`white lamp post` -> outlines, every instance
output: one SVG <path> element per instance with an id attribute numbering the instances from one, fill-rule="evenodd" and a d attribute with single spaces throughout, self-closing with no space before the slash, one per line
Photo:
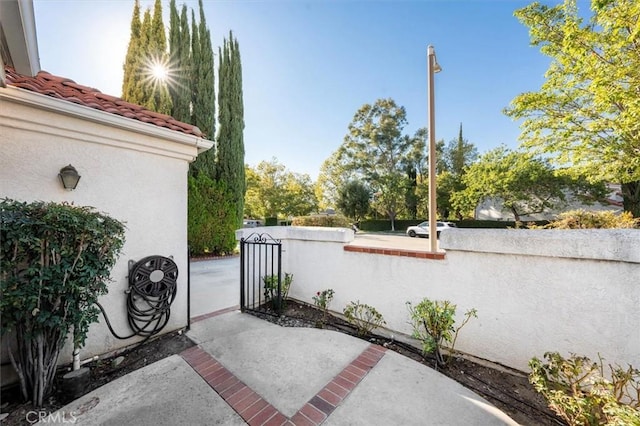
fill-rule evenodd
<path id="1" fill-rule="evenodd" d="M 434 74 L 441 71 L 441 68 L 437 62 L 434 47 L 429 44 L 427 58 L 428 84 L 428 91 L 429 145 L 428 159 L 429 163 L 429 236 L 431 252 L 438 252 L 437 233 L 437 211 L 436 188 L 436 160 L 435 123 L 434 94 Z"/>

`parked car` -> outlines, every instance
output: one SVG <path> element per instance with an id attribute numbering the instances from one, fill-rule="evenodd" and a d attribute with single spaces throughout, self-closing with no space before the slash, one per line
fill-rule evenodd
<path id="1" fill-rule="evenodd" d="M 425 221 L 415 226 L 411 226 L 406 229 L 406 234 L 411 237 L 429 237 L 429 221 Z M 437 237 L 439 239 L 441 231 L 453 228 L 457 228 L 455 224 L 450 222 L 441 222 L 439 221 L 436 223 Z"/>
<path id="2" fill-rule="evenodd" d="M 260 220 L 250 219 L 245 219 L 243 222 L 243 227 L 246 228 L 253 228 L 262 226 L 262 222 Z"/>

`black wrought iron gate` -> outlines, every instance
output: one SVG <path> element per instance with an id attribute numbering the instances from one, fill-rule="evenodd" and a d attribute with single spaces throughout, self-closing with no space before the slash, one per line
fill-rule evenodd
<path id="1" fill-rule="evenodd" d="M 240 240 L 240 286 L 240 305 L 243 312 L 247 310 L 258 311 L 269 314 L 280 315 L 282 311 L 283 301 L 283 288 L 281 267 L 282 261 L 281 255 L 282 251 L 282 241 L 275 239 L 266 233 L 253 233 Z"/>

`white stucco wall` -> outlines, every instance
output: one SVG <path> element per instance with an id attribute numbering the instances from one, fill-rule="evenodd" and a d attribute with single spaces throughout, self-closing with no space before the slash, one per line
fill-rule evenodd
<path id="1" fill-rule="evenodd" d="M 411 335 L 406 301 L 417 303 L 425 297 L 441 300 L 447 299 L 458 305 L 457 319 L 461 320 L 465 311 L 476 307 L 479 319 L 473 319 L 460 333 L 457 344 L 459 350 L 524 371 L 531 356 L 541 357 L 546 351 L 574 352 L 597 359 L 598 352 L 609 362 L 640 364 L 640 230 L 541 231 L 537 230 L 488 230 L 460 229 L 443 235 L 439 246 L 447 251 L 444 261 L 344 251 L 344 244 L 352 239 L 348 230 L 334 231 L 318 230 L 314 239 L 312 230 L 293 227 L 266 228 L 274 237 L 283 239 L 284 252 L 283 269 L 295 274 L 289 296 L 310 303 L 316 291 L 332 288 L 336 292 L 330 309 L 340 312 L 351 301 L 359 301 L 373 306 L 384 315 L 388 329 Z"/>
<path id="2" fill-rule="evenodd" d="M 139 132 L 53 111 L 51 107 L 43 109 L 25 102 L 14 101 L 13 97 L 37 98 L 37 94 L 27 94 L 14 88 L 1 89 L 0 129 L 0 196 L 23 201 L 37 200 L 74 203 L 75 205 L 90 206 L 126 223 L 126 242 L 119 259 L 112 271 L 112 281 L 109 285 L 109 293 L 100 299 L 116 331 L 123 336 L 131 333 L 126 319 L 126 295 L 129 260 L 137 261 L 149 255 L 172 256 L 179 269 L 177 296 L 171 307 L 171 318 L 163 332 L 185 327 L 187 322 L 187 175 L 189 162 L 195 158 L 203 140 L 184 143 L 185 135 L 135 121 L 135 126 L 147 130 Z M 113 337 L 100 316 L 100 323 L 91 326 L 88 339 L 81 353 L 82 359 L 136 343 L 140 338 L 120 340 Z M 82 177 L 76 189 L 70 192 L 63 189 L 58 177 L 59 169 L 71 163 Z M 86 108 L 88 113 L 119 122 L 128 121 L 119 117 Z M 62 355 L 62 363 L 71 360 L 71 349 L 68 344 Z M 69 103 L 48 98 L 44 101 L 51 105 L 56 102 Z M 3 350 L 3 363 L 7 362 L 6 350 Z"/>

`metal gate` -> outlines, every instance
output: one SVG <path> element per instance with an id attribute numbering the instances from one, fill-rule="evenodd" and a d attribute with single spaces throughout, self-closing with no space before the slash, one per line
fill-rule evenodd
<path id="1" fill-rule="evenodd" d="M 282 312 L 284 294 L 283 289 L 281 266 L 282 243 L 266 233 L 253 233 L 240 240 L 240 286 L 240 303 L 241 311 L 251 310 L 279 316 Z"/>

